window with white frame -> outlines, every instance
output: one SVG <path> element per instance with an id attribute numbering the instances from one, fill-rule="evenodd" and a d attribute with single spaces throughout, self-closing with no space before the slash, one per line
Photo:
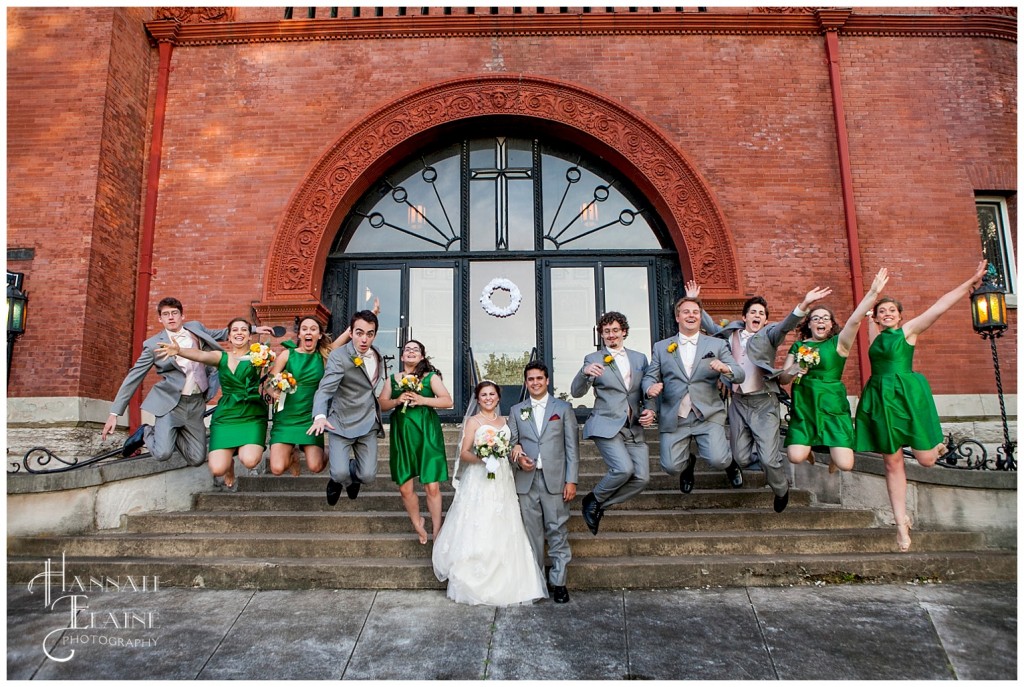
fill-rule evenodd
<path id="1" fill-rule="evenodd" d="M 1016 305 L 1016 289 L 1015 256 L 1006 198 L 997 196 L 976 196 L 976 204 L 979 230 L 984 256 L 996 269 L 998 277 L 998 285 L 1006 291 L 1008 305 Z"/>

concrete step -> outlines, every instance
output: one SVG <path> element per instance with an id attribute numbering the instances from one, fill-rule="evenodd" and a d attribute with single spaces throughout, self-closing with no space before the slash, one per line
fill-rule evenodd
<path id="1" fill-rule="evenodd" d="M 195 511 L 218 510 L 240 511 L 261 510 L 309 511 L 394 511 L 402 506 L 395 491 L 361 491 L 357 499 L 350 499 L 344 494 L 335 506 L 328 505 L 324 494 L 315 492 L 291 492 L 207 493 L 196 495 Z M 665 509 L 750 508 L 772 509 L 773 494 L 767 489 L 698 489 L 688 495 L 677 491 L 645 491 L 627 502 L 631 510 Z M 807 506 L 810 502 L 810 492 L 790 489 L 790 506 Z M 442 491 L 443 508 L 447 509 L 453 497 L 453 492 Z"/>
<path id="2" fill-rule="evenodd" d="M 792 584 L 862 582 L 1016 580 L 1016 553 L 985 551 L 955 552 L 940 552 L 743 555 L 582 558 L 570 566 L 569 589 L 639 589 L 726 586 L 775 586 Z M 101 570 L 103 576 L 157 576 L 161 587 L 200 587 L 230 589 L 442 589 L 446 585 L 435 578 L 429 558 L 328 558 L 306 559 L 284 558 L 121 558 L 85 557 L 66 560 L 66 574 L 83 577 Z M 36 557 L 9 557 L 7 561 L 8 583 L 22 585 L 40 573 L 40 560 Z"/>
<path id="3" fill-rule="evenodd" d="M 402 512 L 366 512 L 208 511 L 134 514 L 126 518 L 126 532 L 183 534 L 202 533 L 261 533 L 269 535 L 278 533 L 339 534 L 408 533 L 410 525 L 407 515 Z M 867 510 L 805 508 L 790 506 L 782 514 L 768 513 L 761 509 L 665 510 L 643 510 L 609 509 L 601 521 L 600 536 L 613 532 L 721 532 L 735 530 L 754 532 L 772 532 L 779 529 L 822 530 L 830 531 L 871 527 L 875 516 Z M 569 532 L 589 532 L 577 512 L 569 520 Z"/>
<path id="4" fill-rule="evenodd" d="M 430 558 L 432 545 L 420 545 L 412 531 L 400 534 L 274 534 L 258 533 L 150 534 L 106 533 L 87 536 L 28 537 L 13 539 L 8 548 L 9 555 L 47 557 L 57 550 L 72 558 L 91 557 L 120 558 L 212 558 L 227 557 L 250 558 Z M 574 561 L 597 557 L 615 558 L 741 555 L 754 555 L 884 553 L 896 550 L 894 532 L 888 528 L 838 530 L 778 530 L 771 532 L 602 532 L 599 536 L 578 532 L 569 535 Z M 913 537 L 916 552 L 961 551 L 979 548 L 985 543 L 982 535 L 962 532 L 919 532 Z"/>
<path id="5" fill-rule="evenodd" d="M 289 475 L 278 476 L 266 475 L 256 477 L 238 476 L 239 493 L 292 492 L 325 492 L 329 474 L 326 470 L 319 474 L 306 473 L 296 477 Z M 695 472 L 695 489 L 715 489 L 732 488 L 723 470 L 715 472 Z M 660 471 L 652 472 L 648 490 L 679 490 L 679 480 Z M 579 473 L 578 492 L 585 494 L 590 491 L 605 474 L 603 462 L 601 471 L 583 472 Z M 385 467 L 379 473 L 373 489 L 380 491 L 393 491 L 398 494 L 398 486 L 390 480 L 389 468 Z M 765 484 L 764 473 L 757 471 L 744 471 L 744 488 L 762 488 Z M 417 492 L 422 496 L 423 492 L 421 485 L 416 481 Z M 450 489 L 450 484 L 444 483 L 444 488 Z"/>

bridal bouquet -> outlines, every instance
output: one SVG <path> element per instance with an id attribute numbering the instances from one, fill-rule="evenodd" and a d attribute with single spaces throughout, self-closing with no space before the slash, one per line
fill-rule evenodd
<path id="1" fill-rule="evenodd" d="M 474 453 L 481 458 L 487 470 L 487 479 L 494 479 L 499 465 L 499 459 L 507 459 L 511 449 L 509 439 L 491 427 L 485 427 L 483 432 L 478 433 L 474 446 Z"/>
<path id="2" fill-rule="evenodd" d="M 810 368 L 820 364 L 820 354 L 817 348 L 813 348 L 803 345 L 798 348 L 796 355 L 796 360 L 802 370 L 806 372 Z M 797 377 L 796 383 L 800 382 L 801 378 Z"/>
<path id="3" fill-rule="evenodd" d="M 410 391 L 417 393 L 423 390 L 423 383 L 417 376 L 410 374 L 403 374 L 399 380 L 398 378 L 398 387 L 401 392 Z M 408 406 L 408 402 L 403 402 L 403 407 L 401 412 L 405 413 Z"/>
<path id="4" fill-rule="evenodd" d="M 269 386 L 281 392 L 276 403 L 275 412 L 280 412 L 284 408 L 286 396 L 295 392 L 297 388 L 297 381 L 291 373 L 285 371 L 280 373 L 272 375 L 269 381 Z"/>

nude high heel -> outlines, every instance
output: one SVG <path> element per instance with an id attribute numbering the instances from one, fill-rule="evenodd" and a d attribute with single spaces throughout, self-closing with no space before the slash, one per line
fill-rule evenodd
<path id="1" fill-rule="evenodd" d="M 898 522 L 896 523 L 897 529 L 897 545 L 900 552 L 908 552 L 911 546 L 910 530 L 912 529 L 912 522 L 909 517 L 905 517 L 902 523 Z M 904 532 L 905 527 L 906 532 L 905 536 L 903 536 Z"/>

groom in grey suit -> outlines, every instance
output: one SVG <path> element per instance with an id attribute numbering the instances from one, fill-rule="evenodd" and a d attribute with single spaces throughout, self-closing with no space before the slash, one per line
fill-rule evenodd
<path id="1" fill-rule="evenodd" d="M 654 422 L 653 402 L 644 401 L 640 384 L 648 365 L 647 356 L 624 347 L 624 340 L 628 335 L 628 321 L 622 313 L 611 311 L 601 316 L 596 324 L 606 347 L 585 356 L 582 367 L 573 380 L 570 391 L 573 397 L 580 398 L 592 387 L 595 395 L 594 407 L 584 426 L 583 438 L 592 438 L 609 469 L 607 473 L 583 500 L 581 507 L 583 518 L 591 532 L 596 536 L 605 507 L 625 501 L 640 493 L 649 483 L 649 455 L 642 428 Z"/>
<path id="2" fill-rule="evenodd" d="M 350 499 L 355 499 L 362 484 L 372 483 L 376 477 L 377 463 L 377 439 L 383 432 L 377 396 L 386 378 L 386 371 L 383 360 L 372 344 L 378 330 L 378 320 L 374 312 L 363 310 L 353 314 L 350 321 L 351 341 L 332 351 L 327 360 L 324 375 L 314 396 L 313 422 L 307 434 L 320 435 L 326 428 L 328 432 L 330 476 L 326 491 L 327 503 L 333 506 L 338 502 L 343 486 Z"/>
<path id="3" fill-rule="evenodd" d="M 778 370 L 774 366 L 777 350 L 789 331 L 793 330 L 810 311 L 814 303 L 831 295 L 831 289 L 815 288 L 808 292 L 801 303 L 781 322 L 766 324 L 768 317 L 768 303 L 761 295 L 750 298 L 743 304 L 742 319 L 720 327 L 705 311 L 702 315 L 702 326 L 707 333 L 727 341 L 734 357 L 744 370 L 745 380 L 732 384 L 732 398 L 728 410 L 729 442 L 734 460 L 744 469 L 752 463 L 755 446 L 768 483 L 774 494 L 774 511 L 781 513 L 789 503 L 789 487 L 783 461 L 780 431 Z M 701 288 L 692 281 L 687 283 L 687 294 L 697 296 Z"/>
<path id="4" fill-rule="evenodd" d="M 700 334 L 701 304 L 695 297 L 685 296 L 675 303 L 675 315 L 678 326 L 678 335 L 656 342 L 652 352 L 652 359 L 643 379 L 643 390 L 648 397 L 657 397 L 660 440 L 660 462 L 663 469 L 672 476 L 679 475 L 681 492 L 688 493 L 693 489 L 693 473 L 696 457 L 690 455 L 690 440 L 695 439 L 701 454 L 714 467 L 726 469 L 735 486 L 742 485 L 742 477 L 737 482 L 738 470 L 731 458 L 724 428 L 727 410 L 716 385 L 722 375 L 734 384 L 744 381 L 744 369 L 736 362 L 724 341 Z"/>
<path id="5" fill-rule="evenodd" d="M 201 465 L 207 457 L 206 429 L 203 419 L 207 401 L 216 394 L 218 387 L 216 370 L 199 363 L 176 357 L 157 360 L 155 354 L 158 344 L 170 344 L 172 337 L 180 347 L 217 351 L 222 350 L 217 341 L 226 337 L 227 329 L 210 330 L 198 321 L 183 322 L 183 306 L 177 298 L 169 297 L 158 302 L 157 313 L 163 329 L 143 343 L 141 354 L 122 382 L 110 409 L 110 414 L 101 434 L 101 441 L 116 429 L 118 416 L 123 414 L 130 400 L 150 370 L 155 367 L 162 378 L 146 395 L 141 408 L 155 416 L 154 426 L 142 425 L 125 441 L 122 452 L 126 457 L 145 445 L 156 460 L 165 461 L 178 452 L 190 465 Z"/>
<path id="6" fill-rule="evenodd" d="M 524 373 L 525 384 L 531 398 L 511 407 L 508 418 L 513 449 L 510 455 L 516 467 L 515 480 L 523 522 L 539 568 L 543 569 L 545 538 L 552 564 L 548 579 L 555 603 L 567 603 L 569 599 L 566 583 L 566 568 L 572 557 L 568 540 L 569 502 L 575 497 L 578 472 L 579 436 L 575 414 L 569 403 L 552 397 L 548 392 L 549 373 L 545 364 L 534 360 L 526 366 Z"/>

